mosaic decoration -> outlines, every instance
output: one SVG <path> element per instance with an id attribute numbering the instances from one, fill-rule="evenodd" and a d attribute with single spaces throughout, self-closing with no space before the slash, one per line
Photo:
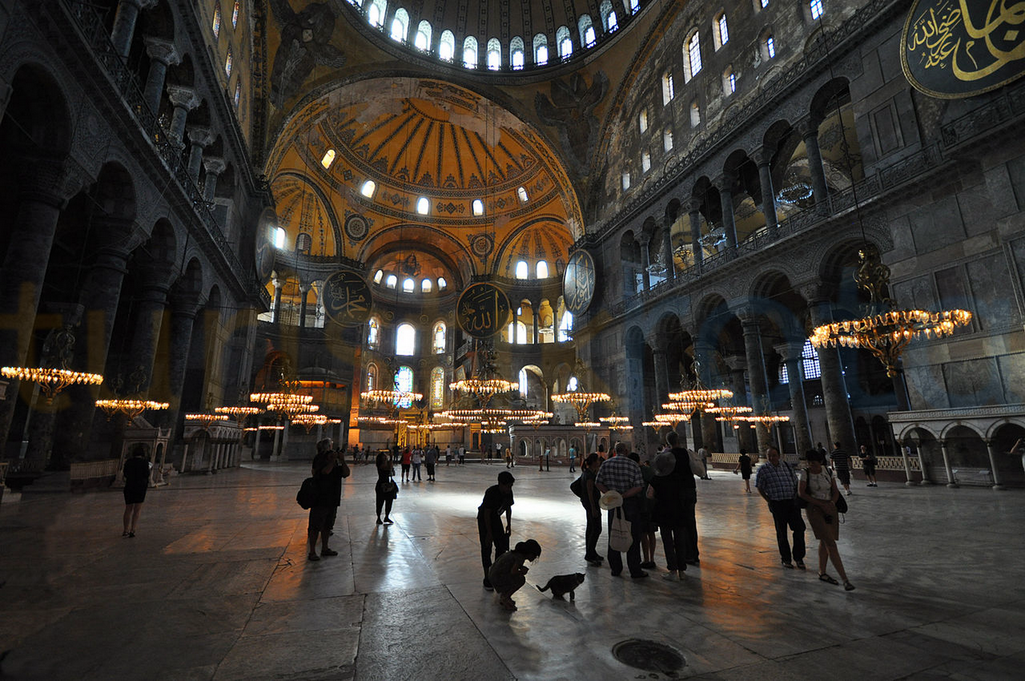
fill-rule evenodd
<path id="1" fill-rule="evenodd" d="M 364 324 L 369 320 L 373 302 L 371 290 L 364 279 L 356 273 L 348 270 L 339 270 L 326 279 L 323 288 L 323 302 L 326 314 L 334 322 L 343 326 L 352 326 Z"/>
<path id="2" fill-rule="evenodd" d="M 902 33 L 901 60 L 906 79 L 917 89 L 933 97 L 951 99 L 972 97 L 998 88 L 1019 78 L 1025 73 L 1025 32 L 1021 26 L 1025 18 L 1021 3 L 1012 4 L 1005 0 L 917 0 L 910 11 Z"/>
<path id="3" fill-rule="evenodd" d="M 483 260 L 492 253 L 494 246 L 494 239 L 492 235 L 488 234 L 476 234 L 469 237 L 470 248 L 474 255 Z"/>
<path id="4" fill-rule="evenodd" d="M 357 214 L 351 214 L 346 217 L 344 225 L 345 232 L 349 239 L 355 242 L 360 241 L 366 237 L 369 231 L 369 224 L 367 219 L 361 215 Z"/>
<path id="5" fill-rule="evenodd" d="M 596 283 L 596 270 L 594 262 L 589 253 L 583 250 L 578 250 L 571 257 L 564 273 L 563 288 L 566 309 L 574 315 L 578 315 L 586 311 L 593 299 Z"/>
<path id="6" fill-rule="evenodd" d="M 491 282 L 478 282 L 467 287 L 459 297 L 456 313 L 457 322 L 463 331 L 474 338 L 483 339 L 492 337 L 507 327 L 511 314 L 511 307 L 507 294 Z"/>

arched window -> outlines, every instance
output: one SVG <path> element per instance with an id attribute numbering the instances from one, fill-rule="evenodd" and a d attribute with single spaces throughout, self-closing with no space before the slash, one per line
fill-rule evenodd
<path id="1" fill-rule="evenodd" d="M 380 325 L 378 319 L 372 316 L 368 323 L 367 344 L 369 349 L 376 349 L 379 347 L 380 339 Z"/>
<path id="2" fill-rule="evenodd" d="M 595 33 L 591 17 L 586 14 L 582 14 L 578 20 L 578 27 L 581 45 L 585 47 L 591 47 L 596 41 Z"/>
<path id="3" fill-rule="evenodd" d="M 465 68 L 472 69 L 476 69 L 478 57 L 477 49 L 477 40 L 472 36 L 467 36 L 464 41 L 463 52 L 463 64 Z"/>
<path id="4" fill-rule="evenodd" d="M 310 252 L 312 244 L 312 238 L 310 234 L 306 233 L 300 233 L 296 238 L 296 252 L 308 254 Z"/>
<path id="5" fill-rule="evenodd" d="M 417 33 L 414 39 L 414 44 L 417 49 L 426 52 L 430 50 L 432 31 L 431 25 L 427 20 L 422 20 L 418 26 Z"/>
<path id="6" fill-rule="evenodd" d="M 454 59 L 454 53 L 455 45 L 454 34 L 449 30 L 445 30 L 441 35 L 439 46 L 439 58 L 445 61 L 452 62 Z"/>
<path id="7" fill-rule="evenodd" d="M 728 96 L 736 92 L 736 76 L 731 67 L 728 67 L 723 74 L 723 82 L 724 94 Z"/>
<path id="8" fill-rule="evenodd" d="M 575 376 L 571 376 L 567 382 L 567 392 L 574 392 L 578 390 L 579 384 L 577 379 Z"/>
<path id="9" fill-rule="evenodd" d="M 805 341 L 802 351 L 801 358 L 801 366 L 804 376 L 804 380 L 811 380 L 821 378 L 821 370 L 817 353 L 810 341 Z M 789 382 L 790 378 L 785 364 L 781 363 L 779 374 L 779 383 L 784 384 Z"/>
<path id="10" fill-rule="evenodd" d="M 432 350 L 434 354 L 441 354 L 445 352 L 446 342 L 446 324 L 440 320 L 434 325 L 432 333 Z"/>
<path id="11" fill-rule="evenodd" d="M 573 314 L 566 310 L 563 315 L 558 328 L 557 340 L 560 342 L 565 342 L 571 340 L 571 338 L 573 327 Z"/>
<path id="12" fill-rule="evenodd" d="M 640 0 L 625 0 L 628 9 L 631 14 L 636 14 L 640 9 Z"/>
<path id="13" fill-rule="evenodd" d="M 379 269 L 380 270 L 377 270 L 374 276 L 373 280 L 375 284 L 380 284 L 383 278 L 383 270 Z"/>
<path id="14" fill-rule="evenodd" d="M 389 274 L 386 278 L 385 283 L 386 287 L 392 289 L 396 288 L 397 284 L 397 276 L 394 274 Z"/>
<path id="15" fill-rule="evenodd" d="M 411 278 L 405 278 L 402 284 L 402 288 L 403 292 L 413 292 L 415 289 L 415 281 Z"/>
<path id="16" fill-rule="evenodd" d="M 378 389 L 378 368 L 376 364 L 372 363 L 368 366 L 367 373 L 365 390 L 374 390 Z"/>
<path id="17" fill-rule="evenodd" d="M 529 267 L 526 261 L 522 260 L 516 263 L 515 270 L 515 279 L 528 279 L 529 275 Z"/>
<path id="18" fill-rule="evenodd" d="M 336 151 L 333 149 L 328 149 L 325 153 L 321 160 L 321 165 L 326 169 L 330 169 L 331 166 L 336 156 Z"/>
<path id="19" fill-rule="evenodd" d="M 675 95 L 675 89 L 673 75 L 671 71 L 668 71 L 662 75 L 662 91 L 663 105 L 667 105 L 671 102 Z"/>
<path id="20" fill-rule="evenodd" d="M 280 227 L 275 227 L 272 235 L 274 248 L 282 249 L 285 247 L 286 239 L 286 233 L 284 229 Z"/>
<path id="21" fill-rule="evenodd" d="M 535 65 L 546 65 L 548 57 L 547 37 L 543 34 L 539 33 L 534 36 L 533 43 L 533 47 L 534 61 Z"/>
<path id="22" fill-rule="evenodd" d="M 645 151 L 646 152 L 642 152 L 641 160 L 642 172 L 646 172 L 650 170 L 651 166 L 651 160 L 650 153 Z"/>
<path id="23" fill-rule="evenodd" d="M 556 32 L 556 42 L 558 47 L 560 59 L 567 59 L 572 55 L 573 47 L 569 29 L 565 26 L 560 26 Z"/>
<path id="24" fill-rule="evenodd" d="M 665 152 L 670 152 L 673 148 L 673 135 L 671 129 L 666 129 L 663 134 L 663 146 Z"/>
<path id="25" fill-rule="evenodd" d="M 363 184 L 361 188 L 360 192 L 364 197 L 371 198 L 373 197 L 376 189 L 376 183 L 371 180 L 366 180 Z"/>
<path id="26" fill-rule="evenodd" d="M 813 20 L 818 20 L 823 15 L 824 11 L 822 0 L 810 0 L 809 7 L 811 18 Z"/>
<path id="27" fill-rule="evenodd" d="M 696 30 L 688 40 L 686 44 L 686 52 L 684 61 L 685 71 L 685 83 L 695 76 L 701 71 L 702 65 L 699 34 Z"/>
<path id="28" fill-rule="evenodd" d="M 240 100 L 241 94 L 241 80 L 237 80 L 235 90 L 233 98 L 233 103 L 236 109 L 238 108 Z"/>
<path id="29" fill-rule="evenodd" d="M 386 16 L 386 12 L 387 4 L 386 0 L 374 0 L 367 11 L 367 21 L 373 26 L 379 28 L 382 26 Z"/>
<path id="30" fill-rule="evenodd" d="M 623 172 L 621 179 L 622 189 L 625 191 L 629 189 L 631 185 L 631 177 L 629 172 Z"/>
<path id="31" fill-rule="evenodd" d="M 522 38 L 518 36 L 510 40 L 510 64 L 514 70 L 519 70 L 523 68 L 524 64 L 524 44 Z"/>
<path id="32" fill-rule="evenodd" d="M 233 57 L 231 48 L 229 45 L 227 52 L 225 63 L 224 67 L 227 78 L 230 78 L 232 70 L 233 64 Z"/>
<path id="33" fill-rule="evenodd" d="M 495 71 L 500 69 L 501 65 L 501 45 L 498 39 L 493 38 L 488 41 L 486 59 L 488 69 Z"/>
<path id="34" fill-rule="evenodd" d="M 214 8 L 214 12 L 212 24 L 212 29 L 215 39 L 219 37 L 220 28 L 221 24 L 221 15 L 220 4 L 221 3 L 217 2 Z"/>
<path id="35" fill-rule="evenodd" d="M 718 50 L 729 42 L 729 34 L 727 18 L 725 12 L 720 12 L 715 18 L 713 22 L 713 36 L 715 49 Z"/>
<path id="36" fill-rule="evenodd" d="M 396 10 L 391 26 L 390 37 L 397 42 L 403 43 L 406 41 L 409 21 L 408 13 L 402 7 Z"/>
<path id="37" fill-rule="evenodd" d="M 536 263 L 536 275 L 537 279 L 545 279 L 549 277 L 549 271 L 548 266 L 546 261 L 541 260 Z"/>
<path id="38" fill-rule="evenodd" d="M 444 406 L 444 390 L 445 382 L 444 369 L 441 367 L 436 367 L 431 371 L 430 406 L 432 410 L 441 410 Z"/>
<path id="39" fill-rule="evenodd" d="M 607 30 L 610 34 L 618 29 L 618 21 L 616 13 L 613 11 L 607 16 L 606 21 Z"/>
<path id="40" fill-rule="evenodd" d="M 421 292 L 426 293 L 431 292 L 433 285 L 431 279 L 426 278 L 421 281 Z"/>
<path id="41" fill-rule="evenodd" d="M 776 55 L 776 49 L 773 35 L 769 34 L 763 38 L 763 57 L 768 60 L 774 59 Z"/>
<path id="42" fill-rule="evenodd" d="M 528 373 L 525 367 L 520 370 L 518 377 L 518 391 L 521 398 L 526 398 L 528 395 Z"/>
<path id="43" fill-rule="evenodd" d="M 413 356 L 415 353 L 416 329 L 412 324 L 404 323 L 398 326 L 396 330 L 396 355 L 405 356 Z"/>
<path id="44" fill-rule="evenodd" d="M 602 0 L 599 7 L 599 12 L 603 29 L 607 32 L 611 32 L 608 28 L 610 15 L 614 14 L 612 6 L 611 0 Z"/>
<path id="45" fill-rule="evenodd" d="M 437 281 L 439 291 L 444 290 L 447 288 L 447 282 L 444 277 L 439 277 Z"/>
<path id="46" fill-rule="evenodd" d="M 479 199 L 472 200 L 472 212 L 474 216 L 482 216 L 484 213 L 484 206 L 483 201 Z"/>
<path id="47" fill-rule="evenodd" d="M 413 391 L 414 377 L 413 370 L 407 366 L 402 366 L 396 373 L 394 379 L 394 389 L 407 393 Z M 412 403 L 412 399 L 408 397 L 396 402 L 400 408 L 409 408 Z"/>
<path id="48" fill-rule="evenodd" d="M 690 110 L 690 119 L 691 127 L 694 128 L 698 127 L 701 123 L 701 115 L 699 106 L 696 100 L 691 103 Z"/>
<path id="49" fill-rule="evenodd" d="M 529 199 L 526 189 L 522 186 L 517 188 L 517 195 L 522 203 L 526 203 Z"/>
<path id="50" fill-rule="evenodd" d="M 425 215 L 429 214 L 430 208 L 430 202 L 428 198 L 424 197 L 420 197 L 417 201 L 416 208 L 417 213 L 421 215 Z"/>
<path id="51" fill-rule="evenodd" d="M 510 344 L 519 344 L 523 345 L 527 344 L 527 336 L 525 323 L 521 321 L 516 321 L 518 322 L 508 324 L 508 339 Z"/>
<path id="52" fill-rule="evenodd" d="M 642 109 L 638 116 L 638 124 L 640 133 L 646 132 L 648 125 L 648 118 L 646 109 Z"/>

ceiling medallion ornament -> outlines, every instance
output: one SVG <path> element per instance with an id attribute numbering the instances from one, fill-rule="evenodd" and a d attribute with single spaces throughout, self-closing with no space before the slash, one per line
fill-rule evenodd
<path id="1" fill-rule="evenodd" d="M 586 311 L 593 299 L 596 283 L 596 270 L 594 262 L 590 254 L 584 250 L 577 250 L 570 258 L 564 273 L 563 284 L 564 296 L 566 307 L 573 315 L 579 315 Z"/>
<path id="2" fill-rule="evenodd" d="M 483 233 L 469 236 L 470 248 L 474 255 L 483 260 L 493 252 L 494 246 L 494 239 L 491 234 Z"/>
<path id="3" fill-rule="evenodd" d="M 349 239 L 355 242 L 359 242 L 365 238 L 369 231 L 369 222 L 364 216 L 357 214 L 351 214 L 346 217 L 344 225 L 344 230 Z"/>
<path id="4" fill-rule="evenodd" d="M 323 301 L 326 314 L 334 322 L 343 326 L 354 326 L 366 323 L 369 319 L 373 302 L 371 290 L 364 279 L 356 272 L 345 270 L 339 270 L 326 279 L 323 288 Z"/>
<path id="5" fill-rule="evenodd" d="M 480 339 L 490 338 L 505 329 L 511 315 L 511 306 L 507 295 L 492 282 L 478 282 L 470 285 L 462 292 L 457 303 L 456 316 L 459 327 L 470 336 Z"/>
<path id="6" fill-rule="evenodd" d="M 998 88 L 1025 75 L 1025 31 L 1019 29 L 1023 19 L 1020 5 L 987 0 L 961 0 L 955 3 L 944 0 L 917 0 L 909 13 L 902 33 L 901 50 L 902 67 L 907 80 L 917 89 L 933 97 L 951 99 L 972 97 Z"/>

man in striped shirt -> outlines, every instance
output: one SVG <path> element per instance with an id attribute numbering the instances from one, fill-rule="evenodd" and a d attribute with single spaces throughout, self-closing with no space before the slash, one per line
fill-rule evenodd
<path id="1" fill-rule="evenodd" d="M 806 554 L 805 539 L 805 524 L 795 500 L 798 481 L 797 476 L 788 464 L 780 460 L 780 455 L 777 449 L 770 447 L 767 451 L 768 462 L 759 467 L 756 476 L 756 487 L 762 497 L 767 501 L 774 520 L 778 546 L 783 566 L 791 569 L 796 567 L 804 571 L 805 567 L 803 560 Z M 787 535 L 788 526 L 793 533 L 793 548 L 791 548 Z"/>

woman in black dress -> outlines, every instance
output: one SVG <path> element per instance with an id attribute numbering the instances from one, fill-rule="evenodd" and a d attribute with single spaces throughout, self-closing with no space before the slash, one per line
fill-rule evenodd
<path id="1" fill-rule="evenodd" d="M 375 486 L 377 524 L 393 524 L 390 518 L 390 514 L 393 502 L 396 497 L 396 485 L 391 479 L 394 474 L 392 463 L 387 453 L 382 451 L 377 455 L 376 466 L 378 474 L 378 481 Z M 385 517 L 382 522 L 381 516 L 382 506 L 385 511 Z"/>
<path id="2" fill-rule="evenodd" d="M 123 537 L 135 537 L 135 531 L 149 484 L 150 465 L 146 457 L 145 445 L 138 444 L 133 450 L 132 455 L 125 463 L 123 469 L 123 477 L 125 485 L 123 491 L 126 506 L 123 518 Z"/>

